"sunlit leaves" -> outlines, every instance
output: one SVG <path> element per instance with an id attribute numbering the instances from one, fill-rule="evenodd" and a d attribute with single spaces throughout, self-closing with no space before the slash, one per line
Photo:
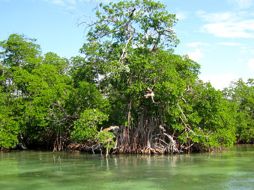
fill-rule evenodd
<path id="1" fill-rule="evenodd" d="M 40 46 L 34 43 L 35 41 L 36 40 L 25 38 L 24 36 L 16 34 L 11 34 L 8 39 L 8 40 L 0 42 L 0 46 L 4 51 L 0 52 L 0 55 L 3 60 L 3 64 L 10 67 L 11 66 L 21 66 L 29 70 L 33 68 L 35 65 L 39 63 L 41 59 L 40 54 Z"/>
<path id="2" fill-rule="evenodd" d="M 2 91 L 1 85 L 0 88 L 0 149 L 3 148 L 11 148 L 15 146 L 18 142 L 19 126 L 15 119 L 16 118 L 12 116 L 12 109 L 10 105 L 8 104 L 12 103 L 8 101 L 6 94 L 5 95 Z"/>
<path id="3" fill-rule="evenodd" d="M 229 88 L 225 91 L 229 99 L 229 101 L 232 101 L 232 105 L 234 105 L 237 110 L 237 112 L 235 116 L 237 120 L 237 136 L 238 142 L 246 143 L 253 143 L 254 141 L 254 124 L 253 126 L 254 116 L 253 112 L 254 108 L 254 86 L 253 79 L 250 79 L 246 82 L 242 81 L 244 80 L 239 80 L 236 82 Z"/>
<path id="4" fill-rule="evenodd" d="M 71 134 L 72 139 L 73 139 L 79 142 L 90 140 L 95 140 L 98 132 L 98 127 L 103 121 L 107 120 L 108 116 L 98 110 L 94 109 L 88 109 L 83 112 L 82 112 L 79 119 L 78 120 L 74 122 L 74 128 Z M 102 142 L 105 136 L 101 136 Z"/>

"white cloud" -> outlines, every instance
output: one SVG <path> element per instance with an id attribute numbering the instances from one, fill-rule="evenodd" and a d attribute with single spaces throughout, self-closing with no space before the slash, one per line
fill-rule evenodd
<path id="1" fill-rule="evenodd" d="M 236 81 L 238 78 L 235 74 L 231 73 L 225 73 L 221 74 L 217 74 L 207 75 L 202 75 L 200 76 L 201 80 L 203 80 L 205 82 L 210 82 L 216 89 L 220 89 L 221 90 L 229 86 L 230 86 L 230 85 L 232 81 Z"/>
<path id="2" fill-rule="evenodd" d="M 239 21 L 229 21 L 231 20 L 224 22 L 218 22 L 206 24 L 203 27 L 204 30 L 209 33 L 215 35 L 213 36 L 228 38 L 254 38 L 254 18 L 253 20 Z"/>
<path id="3" fill-rule="evenodd" d="M 208 44 L 203 42 L 195 41 L 196 42 L 187 43 L 186 45 L 187 49 L 191 50 L 187 52 L 188 57 L 197 62 L 200 62 L 203 57 L 204 57 L 204 53 L 203 51 L 204 47 L 207 47 L 208 45 Z"/>
<path id="4" fill-rule="evenodd" d="M 203 42 L 195 41 L 196 42 L 191 42 L 186 44 L 187 47 L 192 48 L 200 48 L 204 46 L 207 46 L 208 44 Z"/>
<path id="5" fill-rule="evenodd" d="M 193 60 L 197 62 L 199 62 L 203 57 L 204 56 L 202 51 L 200 50 L 202 49 L 196 48 L 198 49 L 194 49 L 194 50 L 187 53 L 188 57 Z"/>
<path id="6" fill-rule="evenodd" d="M 44 0 L 52 4 L 63 7 L 69 9 L 74 9 L 76 5 L 77 1 L 78 0 Z"/>
<path id="7" fill-rule="evenodd" d="M 204 11 L 200 10 L 196 12 L 197 15 L 203 19 L 208 22 L 224 21 L 226 21 L 232 18 L 232 17 L 236 17 L 233 15 L 235 14 L 231 12 L 227 12 L 213 13 L 208 13 Z"/>
<path id="8" fill-rule="evenodd" d="M 221 46 L 235 47 L 242 47 L 242 44 L 241 43 L 233 42 L 218 42 L 220 43 L 216 43 Z"/>
<path id="9" fill-rule="evenodd" d="M 241 9 L 245 9 L 250 8 L 253 4 L 254 3 L 253 0 L 228 0 L 230 3 L 234 4 Z"/>
<path id="10" fill-rule="evenodd" d="M 50 0 L 52 1 L 48 1 L 56 5 L 64 6 L 65 4 L 66 3 L 62 0 Z"/>
<path id="11" fill-rule="evenodd" d="M 183 19 L 184 21 L 187 17 L 187 13 L 183 12 L 179 11 L 181 12 L 176 12 L 175 15 L 176 13 L 176 18 L 182 21 Z"/>
<path id="12" fill-rule="evenodd" d="M 254 18 L 251 18 L 250 15 L 245 15 L 247 14 L 243 12 L 235 13 L 231 12 L 213 13 L 207 13 L 203 11 L 199 11 L 198 10 L 197 15 L 203 19 L 205 23 L 202 28 L 203 31 L 213 35 L 217 37 L 228 38 L 244 38 L 246 39 L 250 38 L 254 38 Z"/>
<path id="13" fill-rule="evenodd" d="M 79 5 L 77 4 L 84 3 L 100 2 L 107 2 L 110 0 L 45 0 L 45 1 L 53 4 L 59 6 L 63 7 L 67 9 L 71 9 L 70 10 L 74 9 Z"/>
<path id="14" fill-rule="evenodd" d="M 248 68 L 253 71 L 254 71 L 254 58 L 250 59 L 249 59 L 247 63 Z"/>

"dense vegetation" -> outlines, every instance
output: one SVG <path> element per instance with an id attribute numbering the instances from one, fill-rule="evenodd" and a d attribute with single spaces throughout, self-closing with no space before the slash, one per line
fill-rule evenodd
<path id="1" fill-rule="evenodd" d="M 122 1 L 117 3 L 101 4 L 96 13 L 97 20 L 89 26 L 86 42 L 81 49 L 82 56 L 75 56 L 68 60 L 50 52 L 43 55 L 38 44 L 33 40 L 17 34 L 10 35 L 8 39 L 0 42 L 0 147 L 4 149 L 13 148 L 18 144 L 30 148 L 44 148 L 59 151 L 69 148 L 90 151 L 100 151 L 120 153 L 171 153 L 197 151 L 206 151 L 218 148 L 230 146 L 236 143 L 252 143 L 254 139 L 254 82 L 251 78 L 248 82 L 240 80 L 224 91 L 217 90 L 208 83 L 202 82 L 198 77 L 200 66 L 186 56 L 175 55 L 173 49 L 177 45 L 178 40 L 172 28 L 176 22 L 176 16 L 167 12 L 163 4 L 149 0 L 136 0 L 134 1 Z"/>

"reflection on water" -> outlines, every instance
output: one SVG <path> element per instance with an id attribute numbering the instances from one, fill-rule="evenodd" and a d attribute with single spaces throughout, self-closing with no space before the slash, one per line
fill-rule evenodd
<path id="1" fill-rule="evenodd" d="M 76 153 L 28 152 L 0 153 L 0 188 L 5 190 L 28 189 L 50 189 L 54 190 L 58 189 L 65 190 L 69 189 L 82 190 L 108 189 L 113 190 L 130 190 L 141 189 L 152 190 L 184 189 L 193 190 L 217 189 L 242 190 L 247 190 L 254 189 L 254 146 L 241 146 L 235 148 L 230 151 L 222 153 L 181 155 L 167 156 L 121 155 L 113 156 L 107 159 L 98 155 L 91 155 Z"/>

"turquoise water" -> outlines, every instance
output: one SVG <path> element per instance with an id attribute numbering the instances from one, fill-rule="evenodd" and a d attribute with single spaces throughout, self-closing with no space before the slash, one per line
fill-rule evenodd
<path id="1" fill-rule="evenodd" d="M 36 189 L 43 190 L 101 190 L 167 190 L 204 190 L 208 189 L 215 190 L 254 190 L 254 146 L 240 146 L 226 152 L 221 153 L 163 156 L 124 155 L 118 156 L 112 156 L 107 159 L 98 155 L 91 155 L 76 153 L 29 152 L 31 151 L 22 152 L 0 153 L 0 190 L 32 190 Z"/>

